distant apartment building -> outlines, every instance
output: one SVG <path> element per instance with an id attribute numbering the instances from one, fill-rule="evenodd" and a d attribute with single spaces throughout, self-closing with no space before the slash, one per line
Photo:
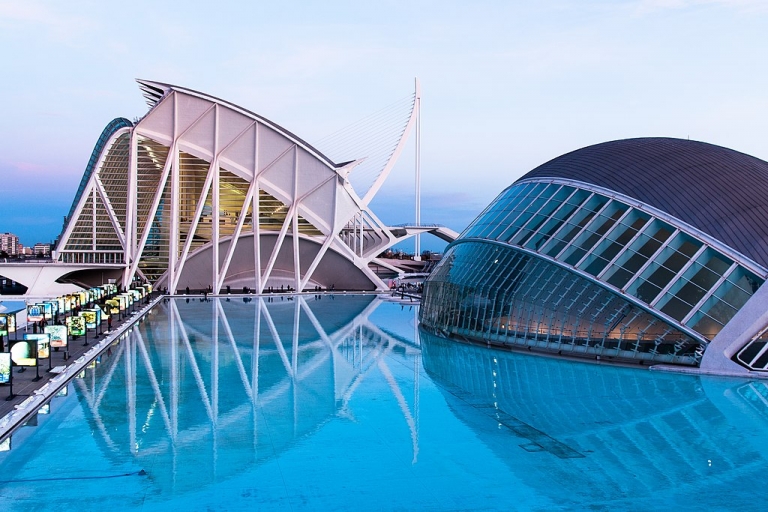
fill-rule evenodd
<path id="1" fill-rule="evenodd" d="M 51 244 L 43 243 L 36 243 L 33 248 L 33 255 L 37 256 L 41 255 L 44 257 L 50 257 L 51 253 Z"/>
<path id="2" fill-rule="evenodd" d="M 15 256 L 19 254 L 20 248 L 19 238 L 15 235 L 11 233 L 4 233 L 0 235 L 0 252 L 6 252 L 10 256 Z"/>

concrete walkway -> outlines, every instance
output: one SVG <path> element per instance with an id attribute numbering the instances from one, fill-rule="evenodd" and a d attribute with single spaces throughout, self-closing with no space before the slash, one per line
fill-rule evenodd
<path id="1" fill-rule="evenodd" d="M 64 373 L 76 366 L 83 356 L 101 342 L 115 338 L 126 328 L 139 318 L 139 314 L 131 314 L 130 308 L 125 318 L 119 319 L 113 316 L 112 330 L 97 337 L 93 330 L 88 330 L 88 346 L 84 344 L 85 338 L 81 336 L 74 340 L 70 339 L 69 344 L 69 357 L 65 359 L 66 354 L 63 349 L 51 349 L 51 359 L 40 360 L 37 369 L 33 367 L 22 368 L 18 367 L 13 367 L 12 385 L 13 397 L 9 398 L 11 387 L 7 384 L 0 386 L 0 424 L 7 427 L 7 417 L 16 411 L 20 405 L 41 390 L 47 387 L 52 380 L 57 378 L 59 373 L 49 372 L 49 368 L 58 368 Z M 31 325 L 30 328 L 21 328 L 15 333 L 10 333 L 10 344 L 23 339 L 25 333 L 32 332 Z M 149 298 L 150 303 L 158 300 L 161 296 L 157 293 L 152 293 Z M 5 352 L 9 350 L 9 338 L 4 337 Z M 133 308 L 137 311 L 147 306 L 135 304 Z M 106 331 L 108 322 L 102 322 L 102 328 Z"/>

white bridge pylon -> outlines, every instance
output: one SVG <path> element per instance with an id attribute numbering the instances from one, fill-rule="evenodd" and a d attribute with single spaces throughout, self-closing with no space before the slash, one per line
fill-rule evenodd
<path id="1" fill-rule="evenodd" d="M 366 379 L 377 377 L 386 383 L 403 417 L 403 425 L 412 439 L 412 462 L 417 463 L 419 447 L 418 383 L 421 366 L 419 341 L 411 342 L 381 331 L 368 317 L 382 302 L 373 298 L 350 322 L 327 332 L 312 305 L 334 300 L 329 296 L 313 300 L 298 296 L 275 303 L 259 296 L 245 304 L 228 304 L 222 298 L 209 299 L 210 311 L 211 322 L 205 330 L 206 321 L 198 318 L 201 307 L 189 308 L 172 300 L 157 305 L 157 316 L 167 315 L 168 321 L 137 324 L 104 359 L 104 368 L 93 368 L 87 378 L 76 379 L 75 385 L 84 398 L 98 436 L 113 456 L 124 455 L 126 441 L 134 458 L 171 456 L 174 469 L 184 465 L 178 460 L 191 450 L 210 450 L 214 455 L 222 450 L 222 438 L 231 439 L 236 428 L 238 443 L 251 440 L 237 450 L 252 449 L 254 458 L 267 441 L 270 447 L 281 445 L 290 446 L 294 439 L 312 433 L 331 417 L 354 418 L 354 393 Z M 413 360 L 413 389 L 404 393 L 402 375 L 396 380 L 387 360 L 395 348 Z M 112 402 L 116 396 L 125 401 L 125 416 L 115 414 Z M 266 425 L 290 425 L 281 429 L 282 443 L 275 440 L 275 431 Z M 226 472 L 225 463 L 220 469 L 214 460 L 214 472 Z M 104 412 L 105 402 L 110 404 L 109 413 Z M 182 386 L 192 378 L 194 386 Z"/>

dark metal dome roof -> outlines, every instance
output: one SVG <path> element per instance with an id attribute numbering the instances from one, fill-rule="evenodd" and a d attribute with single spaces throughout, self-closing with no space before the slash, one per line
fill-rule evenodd
<path id="1" fill-rule="evenodd" d="M 609 189 L 631 197 L 665 212 L 706 233 L 763 266 L 768 268 L 768 162 L 730 149 L 701 142 L 669 138 L 638 138 L 608 142 L 586 147 L 558 157 L 532 170 L 520 179 L 560 178 L 579 181 Z"/>

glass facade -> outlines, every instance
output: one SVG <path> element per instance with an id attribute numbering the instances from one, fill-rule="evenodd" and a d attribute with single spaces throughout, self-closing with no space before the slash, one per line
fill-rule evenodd
<path id="1" fill-rule="evenodd" d="M 148 218 L 158 189 L 170 148 L 149 138 L 140 136 L 137 139 L 137 233 L 143 233 L 150 219 L 150 231 L 138 266 L 145 278 L 154 283 L 167 271 L 170 255 L 169 250 L 171 238 L 176 235 L 179 257 L 187 241 L 187 236 L 195 219 L 195 214 L 211 163 L 182 151 L 178 151 L 179 181 L 179 231 L 173 235 L 170 210 L 171 198 L 171 179 L 166 180 L 155 216 Z M 111 208 L 123 237 L 127 219 L 128 178 L 130 162 L 130 132 L 118 136 L 107 150 L 97 171 L 99 182 L 108 201 L 108 206 L 95 188 L 90 190 L 88 199 L 76 220 L 66 244 L 60 251 L 59 261 L 70 263 L 124 263 L 124 248 L 108 213 Z M 219 237 L 232 236 L 235 232 L 250 185 L 248 181 L 220 168 L 219 173 Z M 284 224 L 289 207 L 263 190 L 259 190 L 257 203 L 259 207 L 258 223 L 261 231 L 279 231 Z M 213 192 L 211 187 L 203 204 L 189 249 L 193 251 L 211 242 L 213 238 Z M 320 235 L 320 231 L 303 217 L 298 214 L 297 225 L 299 233 L 307 235 Z M 242 233 L 253 232 L 253 203 L 246 205 Z M 97 149 L 104 152 L 108 140 L 100 140 Z M 84 195 L 81 189 L 77 201 Z"/>
<path id="2" fill-rule="evenodd" d="M 441 265 L 432 273 L 426 284 L 420 322 L 426 327 L 449 335 L 565 353 L 598 355 L 623 359 L 640 359 L 650 361 L 697 365 L 703 350 L 703 344 L 614 293 L 558 265 L 514 248 L 493 243 L 469 241 L 454 245 Z"/>
<path id="3" fill-rule="evenodd" d="M 600 354 L 610 349 L 616 356 L 696 365 L 705 347 L 765 281 L 692 233 L 625 201 L 567 183 L 527 181 L 508 188 L 463 232 L 427 281 L 422 315 L 424 326 L 457 335 L 558 350 L 564 349 Z"/>
<path id="4" fill-rule="evenodd" d="M 112 264 L 124 262 L 124 249 L 108 211 L 113 213 L 119 226 L 123 227 L 125 223 L 130 141 L 130 134 L 126 132 L 116 137 L 103 159 L 98 170 L 99 180 L 109 204 L 107 205 L 101 195 L 95 188 L 91 189 L 79 215 L 74 223 L 66 244 L 59 248 L 59 261 L 70 263 L 99 263 Z M 92 175 L 99 158 L 92 157 L 86 176 Z M 101 151 L 106 147 L 107 141 L 103 133 L 96 148 Z M 78 190 L 75 206 L 82 200 L 86 186 Z M 117 124 L 116 130 L 125 127 Z M 105 134 L 113 134 L 105 130 Z"/>

